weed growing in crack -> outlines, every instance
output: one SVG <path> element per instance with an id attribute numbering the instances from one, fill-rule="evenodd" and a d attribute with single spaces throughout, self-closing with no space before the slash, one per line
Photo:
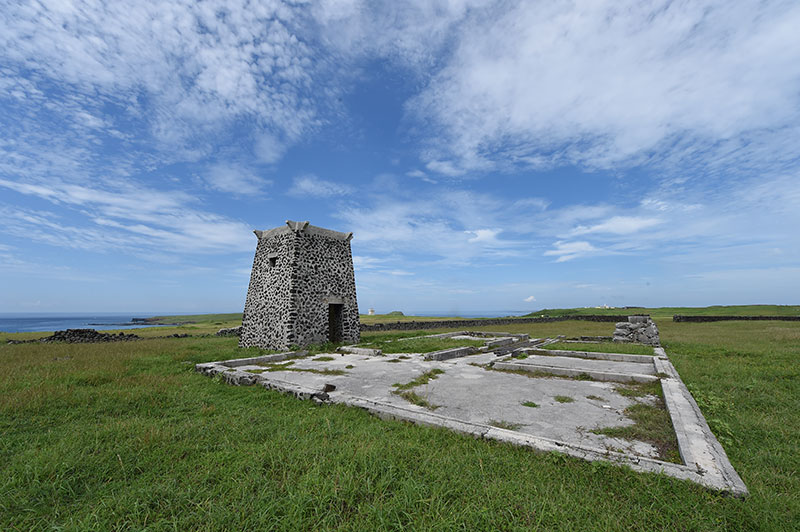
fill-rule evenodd
<path id="1" fill-rule="evenodd" d="M 396 383 L 392 385 L 396 389 L 391 392 L 399 396 L 412 403 L 433 410 L 440 407 L 437 405 L 432 405 L 424 398 L 409 389 L 426 384 L 431 380 L 438 378 L 438 375 L 443 374 L 444 370 L 435 368 L 422 374 L 410 382 L 402 384 Z"/>
<path id="2" fill-rule="evenodd" d="M 678 442 L 668 413 L 659 398 L 659 406 L 637 403 L 625 409 L 624 414 L 634 421 L 634 425 L 622 427 L 612 427 L 592 430 L 593 433 L 630 440 L 644 441 L 655 446 L 662 460 L 677 463 L 682 463 L 678 449 Z"/>
<path id="3" fill-rule="evenodd" d="M 522 424 L 508 422 L 503 420 L 490 420 L 488 424 L 495 427 L 504 429 L 509 430 L 516 430 L 522 426 Z"/>
<path id="4" fill-rule="evenodd" d="M 428 409 L 433 411 L 440 407 L 440 405 L 434 405 L 428 402 L 427 399 L 421 396 L 415 392 L 410 390 L 402 391 L 398 391 L 396 390 L 391 392 L 401 397 L 407 401 L 411 403 Z"/>
<path id="5" fill-rule="evenodd" d="M 443 374 L 445 370 L 435 368 L 431 370 L 422 374 L 413 380 L 409 382 L 404 384 L 398 383 L 391 385 L 399 390 L 407 390 L 421 385 L 426 384 L 431 380 L 438 378 L 438 375 Z"/>
<path id="6" fill-rule="evenodd" d="M 632 398 L 641 397 L 649 395 L 661 398 L 663 398 L 663 393 L 661 385 L 659 381 L 653 381 L 655 382 L 639 383 L 616 384 L 615 389 L 619 394 L 625 397 Z"/>

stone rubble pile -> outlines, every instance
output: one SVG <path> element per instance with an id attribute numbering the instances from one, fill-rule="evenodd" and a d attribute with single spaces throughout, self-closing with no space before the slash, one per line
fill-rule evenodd
<path id="1" fill-rule="evenodd" d="M 216 333 L 216 336 L 241 336 L 242 329 L 241 325 L 237 327 L 229 328 L 222 328 Z"/>
<path id="2" fill-rule="evenodd" d="M 614 342 L 635 342 L 655 346 L 660 346 L 660 342 L 659 333 L 656 325 L 650 317 L 646 315 L 637 315 L 633 316 L 629 316 L 627 322 L 618 322 L 612 338 Z"/>
<path id="3" fill-rule="evenodd" d="M 40 339 L 39 341 L 44 343 L 55 342 L 80 343 L 106 342 L 121 341 L 128 341 L 142 339 L 134 334 L 126 334 L 122 332 L 115 334 L 103 333 L 99 332 L 94 329 L 68 329 L 63 331 L 57 331 L 51 336 Z"/>
<path id="4" fill-rule="evenodd" d="M 141 340 L 143 338 L 135 334 L 126 334 L 122 332 L 115 334 L 105 333 L 101 333 L 93 329 L 66 329 L 68 330 L 56 331 L 53 335 L 39 339 L 21 340 L 7 340 L 7 344 L 48 343 L 56 342 L 77 343 L 94 343 Z M 185 333 L 181 334 L 175 333 L 169 335 L 149 337 L 151 339 L 186 338 L 192 336 Z"/>

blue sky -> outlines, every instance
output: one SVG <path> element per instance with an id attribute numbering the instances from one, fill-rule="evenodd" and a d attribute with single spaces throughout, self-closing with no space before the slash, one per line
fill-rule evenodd
<path id="1" fill-rule="evenodd" d="M 2 2 L 0 28 L 0 312 L 218 312 L 242 310 L 256 240 L 251 230 L 276 227 L 289 218 L 356 234 L 352 243 L 361 310 L 459 313 L 602 305 L 798 304 L 800 287 L 800 5 L 796 2 L 619 2 L 354 1 L 282 2 Z"/>

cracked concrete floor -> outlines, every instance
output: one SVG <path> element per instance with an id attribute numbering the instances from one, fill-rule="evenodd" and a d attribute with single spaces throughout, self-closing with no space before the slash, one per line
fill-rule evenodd
<path id="1" fill-rule="evenodd" d="M 473 355 L 444 361 L 425 361 L 422 354 L 389 355 L 373 357 L 350 354 L 329 353 L 294 360 L 285 370 L 275 371 L 279 367 L 266 365 L 247 365 L 236 368 L 255 373 L 267 369 L 273 370 L 261 375 L 313 389 L 322 390 L 327 384 L 337 387 L 328 394 L 334 399 L 339 393 L 427 411 L 431 409 L 411 404 L 393 392 L 395 383 L 407 383 L 433 369 L 445 371 L 434 379 L 411 390 L 428 402 L 436 413 L 464 421 L 498 425 L 524 433 L 580 445 L 589 445 L 596 448 L 620 451 L 644 457 L 658 457 L 657 449 L 649 443 L 615 438 L 591 433 L 592 429 L 627 426 L 634 423 L 623 413 L 626 408 L 638 402 L 652 403 L 653 398 L 629 398 L 617 392 L 615 383 L 581 380 L 530 376 L 487 370 L 483 366 L 498 359 L 493 353 Z M 321 374 L 298 371 L 304 369 L 345 371 L 343 375 Z M 334 360 L 314 360 L 331 356 Z M 527 402 L 538 406 L 523 406 Z"/>

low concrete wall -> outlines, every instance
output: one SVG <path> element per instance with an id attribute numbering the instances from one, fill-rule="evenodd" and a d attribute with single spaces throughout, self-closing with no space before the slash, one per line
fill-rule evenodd
<path id="1" fill-rule="evenodd" d="M 444 328 L 460 328 L 477 327 L 489 325 L 505 325 L 525 323 L 544 323 L 574 320 L 600 322 L 609 322 L 614 323 L 627 320 L 628 315 L 572 315 L 574 316 L 515 318 L 493 318 L 466 320 L 411 321 L 370 324 L 361 324 L 360 331 L 365 332 L 392 330 L 410 330 Z"/>
<path id="2" fill-rule="evenodd" d="M 703 322 L 726 321 L 800 321 L 800 316 L 697 316 L 675 315 L 673 317 L 673 322 Z"/>

